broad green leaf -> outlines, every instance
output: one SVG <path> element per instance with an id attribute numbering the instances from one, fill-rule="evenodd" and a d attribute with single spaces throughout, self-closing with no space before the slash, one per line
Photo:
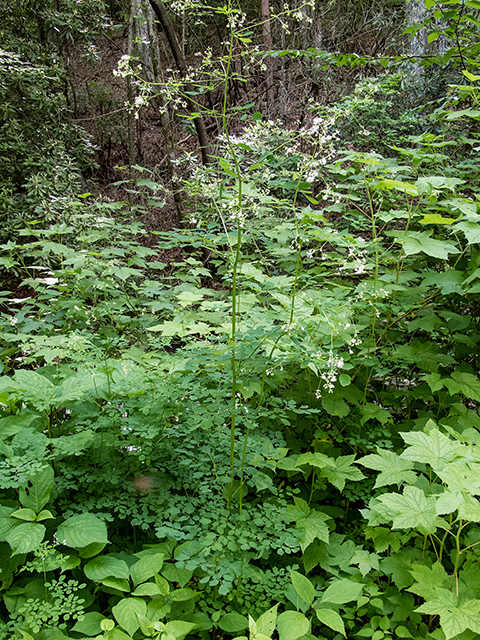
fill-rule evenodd
<path id="1" fill-rule="evenodd" d="M 117 627 L 116 627 L 111 631 L 110 631 L 108 636 L 108 640 L 132 640 L 131 636 L 126 634 Z"/>
<path id="2" fill-rule="evenodd" d="M 315 589 L 313 585 L 308 578 L 299 573 L 295 571 L 291 571 L 290 574 L 291 579 L 296 592 L 310 607 L 315 597 Z"/>
<path id="3" fill-rule="evenodd" d="M 461 519 L 472 522 L 480 522 L 480 501 L 467 493 L 465 493 L 463 497 L 464 499 L 462 503 L 459 507 L 458 516 Z"/>
<path id="4" fill-rule="evenodd" d="M 130 592 L 130 583 L 128 580 L 111 577 L 110 576 L 101 580 L 101 584 L 111 589 L 115 589 L 122 592 Z"/>
<path id="5" fill-rule="evenodd" d="M 28 553 L 37 549 L 43 541 L 46 530 L 45 526 L 37 523 L 29 522 L 20 524 L 9 532 L 5 538 L 12 549 L 12 555 Z"/>
<path id="6" fill-rule="evenodd" d="M 429 386 L 432 393 L 434 393 L 442 389 L 444 385 L 441 374 L 437 373 L 430 373 L 432 374 L 427 374 L 423 377 Z"/>
<path id="7" fill-rule="evenodd" d="M 162 323 L 147 328 L 148 331 L 161 332 L 164 337 L 170 337 L 177 336 L 184 337 L 188 331 L 184 324 L 176 321 L 166 321 Z"/>
<path id="8" fill-rule="evenodd" d="M 456 511 L 464 501 L 463 494 L 460 492 L 452 492 L 447 489 L 441 494 L 437 497 L 436 504 L 436 515 L 444 515 L 452 513 Z"/>
<path id="9" fill-rule="evenodd" d="M 381 472 L 376 480 L 375 487 L 376 488 L 393 484 L 415 484 L 418 475 L 412 470 L 413 464 L 411 461 L 403 459 L 393 452 L 388 450 L 377 447 L 377 454 L 373 454 L 366 456 L 358 462 L 367 467 Z"/>
<path id="10" fill-rule="evenodd" d="M 414 255 L 422 252 L 432 257 L 444 260 L 448 259 L 449 254 L 456 254 L 460 252 L 455 243 L 451 241 L 439 240 L 430 237 L 433 231 L 415 232 L 411 231 L 403 234 L 395 233 L 396 241 L 402 244 L 406 256 Z"/>
<path id="11" fill-rule="evenodd" d="M 467 465 L 461 458 L 458 462 L 452 462 L 443 468 L 438 470 L 437 474 L 446 485 L 451 492 L 462 492 L 467 491 L 472 494 L 476 495 L 480 495 L 480 464 L 471 462 Z"/>
<path id="12" fill-rule="evenodd" d="M 364 578 L 372 569 L 379 570 L 379 561 L 380 557 L 376 553 L 372 553 L 365 549 L 358 549 L 351 560 L 351 565 L 357 565 Z"/>
<path id="13" fill-rule="evenodd" d="M 383 506 L 382 511 L 384 515 L 392 519 L 394 529 L 407 529 L 412 528 L 417 529 L 422 533 L 426 535 L 434 533 L 439 526 L 445 527 L 446 523 L 436 515 L 436 498 L 429 496 L 428 498 L 418 487 L 406 486 L 405 485 L 403 495 L 395 494 L 383 494 L 377 498 L 378 502 Z"/>
<path id="14" fill-rule="evenodd" d="M 218 626 L 224 631 L 228 633 L 236 633 L 248 627 L 248 619 L 244 616 L 236 612 L 231 612 L 224 615 L 220 618 L 218 622 Z"/>
<path id="15" fill-rule="evenodd" d="M 302 552 L 316 539 L 318 539 L 328 543 L 329 539 L 329 531 L 327 526 L 325 523 L 330 519 L 328 515 L 318 511 L 312 510 L 308 516 L 304 516 L 298 519 L 296 523 L 296 530 L 298 534 L 299 541 Z"/>
<path id="16" fill-rule="evenodd" d="M 146 186 L 155 191 L 159 189 L 164 191 L 164 187 L 160 184 L 156 182 L 146 179 L 142 178 L 137 181 L 137 186 Z"/>
<path id="17" fill-rule="evenodd" d="M 92 543 L 84 547 L 80 548 L 78 552 L 80 557 L 85 559 L 93 557 L 100 553 L 103 550 L 107 543 Z"/>
<path id="18" fill-rule="evenodd" d="M 199 594 L 195 590 L 188 588 L 183 588 L 172 591 L 170 595 L 172 601 L 184 602 L 194 598 Z"/>
<path id="19" fill-rule="evenodd" d="M 99 556 L 87 564 L 84 569 L 85 575 L 91 580 L 99 582 L 109 576 L 122 579 L 129 579 L 129 567 L 125 561 L 109 556 Z"/>
<path id="20" fill-rule="evenodd" d="M 410 195 L 418 196 L 418 191 L 416 186 L 410 183 L 396 180 L 389 179 L 385 179 L 378 182 L 375 187 L 382 190 L 390 190 L 394 189 Z"/>
<path id="21" fill-rule="evenodd" d="M 36 514 L 39 513 L 48 501 L 52 490 L 54 486 L 54 471 L 49 465 L 37 471 L 34 475 L 29 478 L 28 486 L 24 488 L 20 489 L 19 497 L 23 507 L 33 510 Z"/>
<path id="22" fill-rule="evenodd" d="M 455 225 L 455 229 L 458 229 L 463 232 L 467 241 L 468 245 L 480 243 L 480 224 L 475 222 L 465 221 L 461 221 Z"/>
<path id="23" fill-rule="evenodd" d="M 447 589 L 437 587 L 435 590 L 435 597 L 414 610 L 419 613 L 421 613 L 440 616 L 440 625 L 445 635 L 446 640 L 458 635 L 468 629 L 480 635 L 480 599 L 460 601 L 453 592 Z"/>
<path id="24" fill-rule="evenodd" d="M 155 583 L 151 582 L 148 582 L 141 584 L 133 591 L 132 596 L 155 596 L 162 595 L 159 588 Z"/>
<path id="25" fill-rule="evenodd" d="M 362 408 L 362 415 L 361 420 L 362 426 L 367 420 L 374 419 L 378 421 L 383 425 L 387 423 L 392 417 L 391 413 L 377 405 L 372 403 L 366 403 Z"/>
<path id="26" fill-rule="evenodd" d="M 5 541 L 8 533 L 19 524 L 17 520 L 11 518 L 12 513 L 16 512 L 16 509 L 0 505 L 0 541 Z"/>
<path id="27" fill-rule="evenodd" d="M 355 455 L 348 455 L 346 456 L 340 456 L 332 461 L 334 462 L 334 468 L 327 467 L 322 470 L 319 475 L 328 479 L 339 491 L 343 491 L 345 486 L 346 480 L 359 481 L 365 477 L 361 471 L 357 467 L 353 466 Z"/>
<path id="28" fill-rule="evenodd" d="M 102 630 L 100 624 L 100 623 L 105 617 L 104 615 L 98 612 L 87 612 L 81 621 L 77 621 L 72 630 L 76 632 L 81 633 L 87 636 L 95 636 L 100 634 Z"/>
<path id="29" fill-rule="evenodd" d="M 480 76 L 476 75 L 475 75 L 467 70 L 462 70 L 462 72 L 470 81 L 475 82 L 479 80 L 480 80 Z M 480 2 L 477 1 L 475 4 L 479 5 L 475 8 L 480 8 Z M 467 6 L 470 6 L 469 1 L 471 0 L 467 0 Z"/>
<path id="30" fill-rule="evenodd" d="M 409 587 L 408 591 L 420 596 L 426 600 L 434 599 L 437 587 L 443 587 L 447 588 L 451 580 L 445 569 L 441 563 L 437 561 L 430 568 L 424 564 L 411 564 L 409 571 L 415 581 L 413 585 Z"/>
<path id="31" fill-rule="evenodd" d="M 181 292 L 175 297 L 179 300 L 179 304 L 183 307 L 189 306 L 195 304 L 204 299 L 205 295 L 196 291 L 186 290 Z"/>
<path id="32" fill-rule="evenodd" d="M 60 459 L 64 457 L 73 455 L 78 456 L 82 455 L 85 451 L 96 439 L 96 435 L 94 431 L 90 429 L 86 429 L 77 433 L 66 436 L 61 436 L 57 438 L 52 438 L 51 442 L 56 459 Z"/>
<path id="33" fill-rule="evenodd" d="M 167 638 L 170 633 L 175 637 L 176 640 L 181 640 L 197 626 L 196 623 L 180 620 L 172 620 L 167 623 L 166 628 Z"/>
<path id="34" fill-rule="evenodd" d="M 480 381 L 476 375 L 466 372 L 455 371 L 451 376 L 451 378 L 444 379 L 444 383 L 447 387 L 451 395 L 460 393 L 480 403 Z"/>
<path id="35" fill-rule="evenodd" d="M 55 386 L 44 376 L 30 370 L 19 369 L 15 373 L 14 380 L 25 393 L 30 398 L 35 401 L 47 404 L 53 398 L 55 391 Z"/>
<path id="36" fill-rule="evenodd" d="M 324 624 L 335 631 L 345 636 L 345 630 L 343 621 L 338 612 L 331 609 L 324 608 L 316 609 L 316 614 L 320 622 Z"/>
<path id="37" fill-rule="evenodd" d="M 169 563 L 164 565 L 162 570 L 162 574 L 166 579 L 172 583 L 177 583 L 183 588 L 188 582 L 191 578 L 193 574 L 193 570 L 177 567 L 175 564 Z"/>
<path id="38" fill-rule="evenodd" d="M 466 452 L 466 446 L 452 440 L 443 434 L 436 428 L 432 428 L 428 434 L 423 432 L 403 432 L 400 434 L 406 443 L 410 445 L 401 455 L 401 459 L 414 461 L 429 464 L 435 469 L 441 470 L 447 464 L 453 461 L 457 458 L 464 456 Z"/>
<path id="39" fill-rule="evenodd" d="M 296 640 L 309 632 L 310 626 L 310 622 L 303 613 L 294 611 L 285 611 L 278 616 L 277 621 L 277 628 L 280 640 Z"/>
<path id="40" fill-rule="evenodd" d="M 452 120 L 458 120 L 463 118 L 466 116 L 475 119 L 480 119 L 480 110 L 468 108 L 461 110 L 457 110 L 449 113 L 444 119 L 451 121 Z"/>
<path id="41" fill-rule="evenodd" d="M 423 371 L 432 372 L 436 372 L 440 365 L 447 366 L 455 363 L 454 359 L 451 355 L 441 352 L 439 345 L 431 341 L 425 340 L 423 342 L 417 339 L 413 339 L 410 343 L 401 345 L 396 347 L 392 354 L 392 359 L 402 361 L 406 363 L 414 365 L 418 367 Z"/>
<path id="42" fill-rule="evenodd" d="M 112 608 L 112 612 L 118 624 L 132 636 L 140 626 L 138 618 L 139 615 L 146 616 L 147 612 L 147 607 L 145 602 L 138 598 L 123 598 Z"/>
<path id="43" fill-rule="evenodd" d="M 257 619 L 256 623 L 257 629 L 257 633 L 271 638 L 276 626 L 278 604 L 277 604 L 271 608 L 265 612 Z"/>
<path id="44" fill-rule="evenodd" d="M 310 452 L 303 454 L 299 455 L 296 461 L 296 468 L 307 464 L 313 467 L 317 468 L 322 469 L 326 466 L 334 467 L 334 460 L 331 458 L 323 454 L 315 452 Z"/>
<path id="45" fill-rule="evenodd" d="M 163 565 L 164 555 L 163 553 L 157 553 L 157 554 L 145 556 L 141 558 L 134 564 L 130 568 L 130 574 L 135 586 L 150 579 L 152 577 L 159 572 Z"/>
<path id="46" fill-rule="evenodd" d="M 344 604 L 358 598 L 362 592 L 364 585 L 347 579 L 338 579 L 333 582 L 322 594 L 320 602 L 322 604 Z"/>
<path id="47" fill-rule="evenodd" d="M 108 543 L 106 524 L 90 513 L 83 513 L 83 514 L 70 517 L 58 527 L 57 534 L 57 539 L 59 543 L 75 548 L 82 548 L 93 543 L 104 544 Z"/>
<path id="48" fill-rule="evenodd" d="M 427 214 L 425 213 L 420 221 L 421 224 L 447 225 L 450 225 L 456 221 L 456 218 L 448 218 L 444 217 L 440 214 L 437 213 L 433 214 Z"/>
<path id="49" fill-rule="evenodd" d="M 23 508 L 11 513 L 11 517 L 30 522 L 35 522 L 37 517 L 36 512 L 32 509 Z"/>

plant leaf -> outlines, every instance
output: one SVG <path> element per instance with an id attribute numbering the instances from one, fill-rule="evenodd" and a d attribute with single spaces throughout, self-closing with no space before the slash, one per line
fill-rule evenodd
<path id="1" fill-rule="evenodd" d="M 335 631 L 345 636 L 345 629 L 343 621 L 339 614 L 335 611 L 331 609 L 324 608 L 320 609 L 316 609 L 316 614 L 320 622 L 324 624 Z"/>
<path id="2" fill-rule="evenodd" d="M 75 548 L 80 548 L 85 547 L 93 543 L 104 544 L 108 543 L 106 524 L 90 513 L 83 513 L 83 514 L 70 517 L 58 527 L 57 534 L 57 538 L 60 543 Z"/>
<path id="3" fill-rule="evenodd" d="M 315 589 L 313 585 L 308 578 L 299 573 L 295 571 L 291 571 L 290 574 L 293 585 L 296 592 L 310 607 L 315 597 Z"/>
<path id="4" fill-rule="evenodd" d="M 418 475 L 412 470 L 413 464 L 411 461 L 403 459 L 395 453 L 391 451 L 377 447 L 377 454 L 367 455 L 358 462 L 370 469 L 377 470 L 381 472 L 376 480 L 375 487 L 376 488 L 393 484 L 415 484 Z"/>
<path id="5" fill-rule="evenodd" d="M 295 640 L 308 633 L 310 626 L 310 622 L 303 613 L 294 611 L 285 611 L 278 616 L 277 623 L 277 628 L 280 640 Z"/>
<path id="6" fill-rule="evenodd" d="M 32 522 L 20 524 L 8 533 L 6 537 L 6 540 L 12 549 L 12 555 L 28 553 L 38 548 L 42 542 L 45 535 L 46 529 L 44 525 Z"/>
<path id="7" fill-rule="evenodd" d="M 118 624 L 132 636 L 140 626 L 138 618 L 139 615 L 146 616 L 147 612 L 147 608 L 146 604 L 141 598 L 122 598 L 112 609 L 113 614 Z"/>

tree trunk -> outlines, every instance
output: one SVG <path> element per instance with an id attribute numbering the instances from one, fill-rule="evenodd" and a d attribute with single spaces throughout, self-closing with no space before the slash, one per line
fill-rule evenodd
<path id="1" fill-rule="evenodd" d="M 263 43 L 265 52 L 273 50 L 271 30 L 270 11 L 269 0 L 261 0 L 262 23 Z M 265 61 L 267 71 L 266 75 L 267 87 L 267 93 L 266 91 L 268 111 L 273 110 L 274 96 L 273 64 L 271 56 L 266 56 Z"/>
<path id="2" fill-rule="evenodd" d="M 186 78 L 188 74 L 186 62 L 179 44 L 174 30 L 162 0 L 150 0 L 153 10 L 165 33 L 178 70 L 182 78 Z M 209 148 L 208 137 L 203 119 L 200 115 L 196 115 L 193 119 L 200 145 L 203 165 L 209 164 L 212 160 Z M 198 113 L 198 108 L 187 94 L 186 99 L 187 107 L 191 114 Z M 185 84 L 185 89 L 188 95 L 194 91 L 193 86 L 187 81 Z"/>
<path id="3" fill-rule="evenodd" d="M 426 53 L 427 37 L 426 29 L 422 28 L 420 31 L 416 31 L 410 43 L 410 54 L 416 58 L 414 65 L 414 72 L 420 81 L 423 78 L 424 68 L 419 62 L 418 58 Z M 419 23 L 423 24 L 425 19 L 426 9 L 424 0 L 409 0 L 407 6 L 407 22 L 409 26 Z"/>

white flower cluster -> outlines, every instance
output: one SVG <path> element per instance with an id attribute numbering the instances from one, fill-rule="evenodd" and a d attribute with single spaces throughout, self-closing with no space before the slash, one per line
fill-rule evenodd
<path id="1" fill-rule="evenodd" d="M 127 77 L 133 74 L 130 64 L 131 56 L 124 54 L 119 60 L 117 64 L 117 68 L 113 70 L 113 75 L 117 77 Z"/>
<path id="2" fill-rule="evenodd" d="M 344 358 L 336 355 L 331 350 L 326 365 L 329 369 L 320 375 L 321 380 L 323 380 L 322 387 L 317 389 L 315 393 L 316 398 L 319 399 L 322 397 L 322 391 L 327 391 L 327 393 L 332 393 L 334 389 L 338 376 L 339 370 L 343 368 L 345 363 Z"/>

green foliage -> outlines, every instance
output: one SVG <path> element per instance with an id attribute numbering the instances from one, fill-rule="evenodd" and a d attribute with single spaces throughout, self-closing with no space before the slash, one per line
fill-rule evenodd
<path id="1" fill-rule="evenodd" d="M 73 197 L 74 186 L 58 201 L 58 220 L 44 216 L 37 224 L 21 225 L 17 209 L 6 221 L 19 236 L 3 245 L 2 265 L 8 277 L 29 288 L 29 298 L 19 300 L 8 292 L 0 320 L 2 376 L 0 380 L 0 556 L 2 601 L 0 639 L 101 638 L 119 640 L 207 638 L 208 634 L 250 640 L 331 640 L 344 637 L 468 640 L 479 633 L 480 464 L 478 282 L 480 277 L 478 195 L 478 167 L 456 123 L 466 120 L 475 134 L 476 109 L 452 106 L 432 115 L 438 131 L 416 131 L 407 147 L 399 139 L 420 122 L 408 113 L 394 131 L 396 158 L 381 155 L 393 141 L 381 129 L 394 123 L 387 104 L 399 85 L 385 80 L 366 82 L 329 117 L 322 116 L 296 135 L 258 117 L 237 137 L 229 136 L 226 108 L 220 116 L 225 126 L 216 164 L 192 175 L 184 184 L 191 197 L 190 226 L 147 238 L 125 203 Z M 381 116 L 368 152 L 353 137 L 353 128 L 374 111 Z M 13 84 L 24 69 L 48 105 L 45 72 L 11 58 Z M 137 190 L 158 192 L 158 184 L 140 177 Z M 50 181 L 45 188 L 45 203 L 58 195 Z M 334 131 L 341 120 L 350 149 Z M 166 252 L 174 247 L 178 256 L 167 261 Z M 477 98 L 475 85 L 464 100 Z"/>

